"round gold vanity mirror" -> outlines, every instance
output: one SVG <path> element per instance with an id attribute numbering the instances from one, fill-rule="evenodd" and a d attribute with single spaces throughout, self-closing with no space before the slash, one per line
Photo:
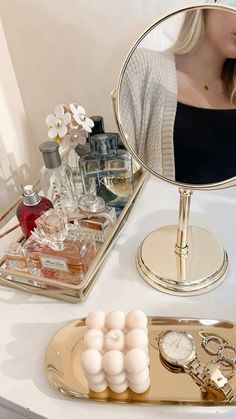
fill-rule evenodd
<path id="1" fill-rule="evenodd" d="M 186 8 L 168 15 L 151 26 L 137 41 L 126 58 L 120 74 L 117 90 L 112 95 L 117 123 L 124 142 L 136 160 L 146 169 L 154 175 L 179 187 L 180 197 L 178 225 L 165 226 L 149 234 L 140 246 L 137 258 L 137 267 L 143 279 L 155 288 L 168 293 L 178 295 L 191 295 L 205 293 L 218 286 L 224 279 L 228 265 L 227 254 L 219 241 L 209 232 L 199 227 L 188 225 L 191 196 L 194 190 L 209 190 L 225 188 L 236 185 L 236 9 L 227 5 L 203 5 Z"/>

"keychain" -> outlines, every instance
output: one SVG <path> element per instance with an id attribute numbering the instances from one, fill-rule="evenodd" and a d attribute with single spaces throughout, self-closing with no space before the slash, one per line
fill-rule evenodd
<path id="1" fill-rule="evenodd" d="M 223 341 L 220 337 L 212 335 L 213 336 L 210 335 L 205 337 L 202 340 L 202 346 L 207 353 L 212 356 L 216 356 L 216 359 L 212 361 L 212 363 L 217 364 L 219 364 L 224 367 L 230 367 L 231 371 L 225 375 L 228 380 L 232 379 L 235 373 L 236 355 L 236 350 L 235 346 L 227 342 L 223 342 Z M 224 351 L 227 349 L 232 350 L 234 354 L 234 356 L 228 356 L 224 355 Z M 209 345 L 211 342 L 216 343 L 218 346 L 216 350 L 212 349 Z"/>

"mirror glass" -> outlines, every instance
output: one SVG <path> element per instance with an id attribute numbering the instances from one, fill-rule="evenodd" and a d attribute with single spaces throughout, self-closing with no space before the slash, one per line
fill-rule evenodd
<path id="1" fill-rule="evenodd" d="M 236 176 L 236 11 L 222 6 L 193 7 L 174 14 L 152 26 L 136 44 L 130 53 L 122 69 L 118 89 L 118 121 L 123 135 L 132 153 L 153 173 L 170 181 L 186 185 L 208 185 L 226 181 Z"/>

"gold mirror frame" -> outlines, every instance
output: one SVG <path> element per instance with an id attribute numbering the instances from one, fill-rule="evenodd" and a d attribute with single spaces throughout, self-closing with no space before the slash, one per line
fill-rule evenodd
<path id="1" fill-rule="evenodd" d="M 236 176 L 227 180 L 215 183 L 201 185 L 180 183 L 166 178 L 158 174 L 144 163 L 130 146 L 129 141 L 122 125 L 119 103 L 122 82 L 127 66 L 132 55 L 143 39 L 156 27 L 169 18 L 179 13 L 191 10 L 204 9 L 215 9 L 236 12 L 235 8 L 228 6 L 203 4 L 201 5 L 182 8 L 166 15 L 153 24 L 140 36 L 131 49 L 127 56 L 121 69 L 118 81 L 117 89 L 112 92 L 113 109 L 117 125 L 124 143 L 135 159 L 149 172 L 160 179 L 178 187 L 180 192 L 179 215 L 179 219 L 178 226 L 165 226 L 149 234 L 144 240 L 139 249 L 137 259 L 137 267 L 140 274 L 144 280 L 156 289 L 172 295 L 183 295 L 185 296 L 203 294 L 217 287 L 224 280 L 228 266 L 228 256 L 221 243 L 209 232 L 201 228 L 188 225 L 191 197 L 193 190 L 215 190 L 232 187 L 236 185 Z"/>

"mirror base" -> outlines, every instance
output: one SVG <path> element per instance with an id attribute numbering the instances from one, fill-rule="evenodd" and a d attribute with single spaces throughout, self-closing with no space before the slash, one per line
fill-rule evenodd
<path id="1" fill-rule="evenodd" d="M 228 266 L 228 257 L 220 242 L 208 231 L 195 226 L 189 226 L 187 235 L 188 251 L 187 255 L 180 256 L 176 254 L 175 249 L 177 230 L 177 226 L 172 225 L 161 228 L 150 233 L 144 240 L 139 249 L 137 260 L 138 271 L 144 280 L 156 289 L 169 294 L 187 296 L 196 295 L 206 293 L 217 287 L 224 279 Z"/>

